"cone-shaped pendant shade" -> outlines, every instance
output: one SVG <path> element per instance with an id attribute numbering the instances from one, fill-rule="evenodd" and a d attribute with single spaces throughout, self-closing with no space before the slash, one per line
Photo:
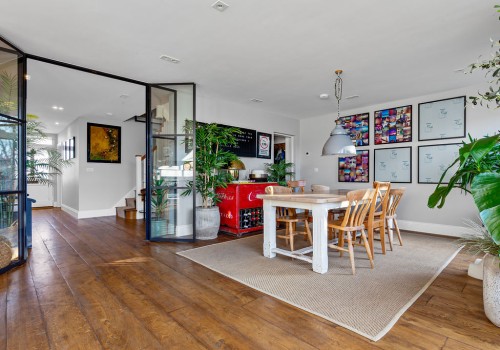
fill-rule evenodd
<path id="1" fill-rule="evenodd" d="M 331 131 L 330 136 L 326 142 L 323 148 L 322 153 L 323 156 L 330 155 L 356 155 L 356 149 L 351 139 L 345 130 L 341 125 L 336 125 L 334 129 Z"/>

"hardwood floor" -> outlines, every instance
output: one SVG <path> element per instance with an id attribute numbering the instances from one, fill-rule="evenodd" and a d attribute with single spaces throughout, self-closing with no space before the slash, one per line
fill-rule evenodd
<path id="1" fill-rule="evenodd" d="M 381 341 L 373 342 L 321 318 L 310 314 L 222 276 L 191 261 L 176 255 L 177 251 L 209 243 L 183 244 L 151 243 L 143 241 L 143 222 L 128 222 L 112 217 L 76 220 L 59 210 L 34 210 L 33 247 L 29 261 L 26 265 L 0 276 L 0 349 L 272 349 L 499 349 L 500 329 L 489 323 L 482 310 L 482 282 L 468 277 L 466 273 L 467 264 L 475 258 L 460 253 L 429 288 L 401 318 L 391 331 Z M 233 239 L 221 235 L 218 242 Z"/>

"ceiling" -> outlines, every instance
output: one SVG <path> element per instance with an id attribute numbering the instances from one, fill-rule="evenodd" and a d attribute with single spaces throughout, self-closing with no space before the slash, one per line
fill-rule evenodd
<path id="1" fill-rule="evenodd" d="M 344 69 L 344 97 L 359 94 L 359 98 L 343 101 L 342 108 L 353 108 L 468 86 L 485 81 L 482 74 L 467 75 L 455 72 L 491 52 L 489 37 L 498 38 L 498 15 L 493 8 L 496 1 L 450 0 L 422 0 L 418 1 L 384 0 L 333 1 L 319 0 L 282 0 L 264 1 L 225 0 L 230 7 L 222 13 L 210 7 L 215 0 L 151 0 L 147 1 L 123 0 L 50 0 L 0 0 L 2 11 L 0 34 L 26 52 L 146 82 L 196 82 L 200 92 L 205 95 L 247 104 L 288 117 L 305 118 L 330 113 L 336 109 L 336 99 L 320 100 L 319 93 L 333 94 L 334 69 Z M 47 94 L 43 99 L 48 108 L 59 102 L 50 96 L 46 86 L 33 75 L 30 85 Z M 176 64 L 158 59 L 163 54 L 178 58 L 181 62 Z M 61 74 L 60 85 L 76 83 Z M 81 94 L 71 102 L 83 104 Z M 253 98 L 262 99 L 262 103 L 249 102 Z M 111 96 L 103 94 L 100 102 Z M 96 84 L 85 88 L 97 89 Z"/>

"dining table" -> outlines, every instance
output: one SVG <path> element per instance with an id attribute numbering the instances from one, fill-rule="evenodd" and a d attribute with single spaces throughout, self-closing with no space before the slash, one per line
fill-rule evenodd
<path id="1" fill-rule="evenodd" d="M 320 192 L 289 193 L 283 194 L 260 194 L 256 197 L 263 200 L 264 222 L 264 230 L 263 255 L 268 258 L 274 258 L 278 254 L 287 256 L 305 261 L 311 263 L 313 271 L 322 274 L 328 272 L 328 211 L 332 209 L 344 208 L 348 206 L 348 201 L 346 195 L 349 190 L 341 189 Z M 284 249 L 278 248 L 276 243 L 276 207 L 283 207 L 309 210 L 312 214 L 313 235 L 312 246 L 292 251 Z M 367 238 L 373 248 L 373 236 Z M 312 256 L 306 255 L 312 252 Z"/>

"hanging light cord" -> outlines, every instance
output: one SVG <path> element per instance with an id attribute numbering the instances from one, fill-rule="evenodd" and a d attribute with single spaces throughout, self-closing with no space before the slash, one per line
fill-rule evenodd
<path id="1" fill-rule="evenodd" d="M 336 80 L 335 81 L 335 96 L 337 100 L 338 110 L 338 115 L 336 123 L 337 121 L 338 123 L 340 116 L 340 101 L 342 98 L 342 80 L 340 76 L 342 74 L 342 70 L 336 70 L 335 73 L 337 76 Z"/>

